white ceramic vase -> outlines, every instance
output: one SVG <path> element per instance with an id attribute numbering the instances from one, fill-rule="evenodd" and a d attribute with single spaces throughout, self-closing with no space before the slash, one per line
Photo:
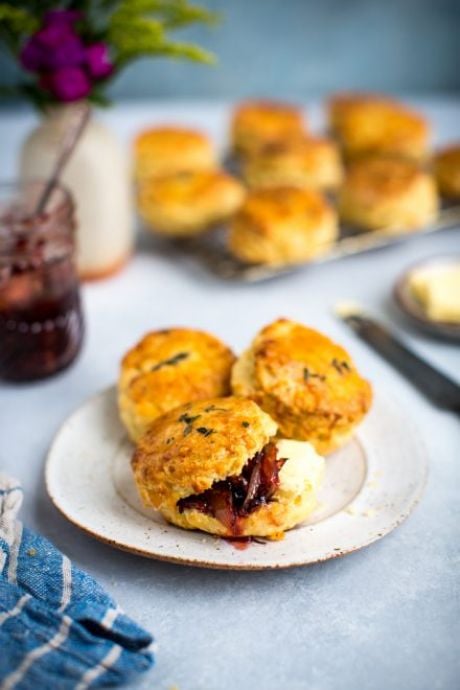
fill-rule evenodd
<path id="1" fill-rule="evenodd" d="M 76 205 L 77 233 L 77 266 L 81 278 L 87 280 L 100 278 L 116 272 L 129 258 L 132 252 L 134 233 L 134 218 L 131 176 L 129 161 L 119 142 L 108 128 L 91 116 L 85 130 L 62 175 L 62 181 L 72 192 Z M 54 107 L 44 116 L 41 122 L 25 141 L 20 158 L 20 179 L 47 178 L 57 157 L 58 146 L 69 120 L 71 105 Z"/>

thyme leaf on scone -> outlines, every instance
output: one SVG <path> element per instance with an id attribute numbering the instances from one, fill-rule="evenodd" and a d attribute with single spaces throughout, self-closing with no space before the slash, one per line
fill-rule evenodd
<path id="1" fill-rule="evenodd" d="M 336 358 L 335 357 L 332 361 L 332 366 L 336 369 L 338 373 L 342 375 L 344 371 L 348 372 L 352 370 L 349 364 L 345 360 L 341 361 L 340 361 Z"/>
<path id="2" fill-rule="evenodd" d="M 215 433 L 214 429 L 212 429 L 202 426 L 204 427 L 199 427 L 195 430 L 199 433 L 206 437 L 211 435 L 211 434 Z"/>
<path id="3" fill-rule="evenodd" d="M 185 352 L 180 352 L 168 359 L 163 360 L 159 362 L 159 363 L 152 367 L 151 372 L 157 371 L 162 368 L 166 366 L 174 366 L 185 359 L 189 357 L 189 353 Z"/>
<path id="4" fill-rule="evenodd" d="M 325 381 L 326 377 L 325 375 L 318 374 L 314 372 L 311 372 L 308 368 L 304 367 L 303 370 L 303 378 L 305 382 L 309 381 L 311 379 L 315 378 L 321 381 Z"/>

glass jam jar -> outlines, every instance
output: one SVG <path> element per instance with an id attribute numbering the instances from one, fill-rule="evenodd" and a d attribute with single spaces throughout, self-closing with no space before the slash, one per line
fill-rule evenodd
<path id="1" fill-rule="evenodd" d="M 74 263 L 74 206 L 70 195 L 64 188 L 55 187 L 43 213 L 37 215 L 34 211 L 44 185 L 40 182 L 0 184 L 0 378 L 11 381 L 30 381 L 51 375 L 67 367 L 76 357 L 82 344 L 83 327 L 78 280 Z"/>

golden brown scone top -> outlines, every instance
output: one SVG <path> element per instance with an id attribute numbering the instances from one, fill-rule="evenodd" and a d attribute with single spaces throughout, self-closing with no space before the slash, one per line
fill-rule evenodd
<path id="1" fill-rule="evenodd" d="M 329 139 L 320 137 L 301 136 L 303 137 L 291 138 L 269 144 L 259 152 L 247 158 L 244 165 L 245 180 L 253 187 L 272 187 L 284 177 L 284 184 L 320 189 L 336 187 L 342 180 L 342 167 L 339 151 L 336 143 Z"/>
<path id="2" fill-rule="evenodd" d="M 252 101 L 241 104 L 234 112 L 231 128 L 232 140 L 235 148 L 243 153 L 249 153 L 262 147 L 272 142 L 291 137 L 302 136 L 305 132 L 306 125 L 299 109 L 288 104 L 269 101 Z"/>
<path id="3" fill-rule="evenodd" d="M 201 170 L 212 169 L 216 164 L 215 154 L 209 138 L 202 132 L 188 128 L 169 126 L 160 126 L 145 130 L 136 137 L 134 144 L 134 150 L 137 176 L 141 178 L 191 170 Z"/>
<path id="4" fill-rule="evenodd" d="M 239 211 L 236 220 L 257 226 L 259 234 L 268 236 L 272 234 L 273 228 L 287 222 L 291 223 L 297 220 L 302 226 L 315 228 L 329 206 L 323 196 L 314 190 L 304 189 L 293 187 L 279 187 L 277 188 L 256 190 L 248 194 L 245 201 Z"/>
<path id="5" fill-rule="evenodd" d="M 173 507 L 179 499 L 208 489 L 215 482 L 240 473 L 246 463 L 276 434 L 277 424 L 252 401 L 239 398 L 227 397 L 192 403 L 171 411 L 154 422 L 148 431 L 140 440 L 132 461 L 135 480 L 144 503 L 160 509 L 163 503 Z"/>
<path id="6" fill-rule="evenodd" d="M 427 151 L 430 129 L 427 121 L 424 117 L 396 101 L 379 95 L 345 93 L 334 96 L 329 103 L 329 117 L 331 129 L 335 132 L 342 144 L 346 154 L 350 156 L 384 153 L 406 156 L 417 159 L 422 158 Z"/>
<path id="7" fill-rule="evenodd" d="M 452 144 L 438 152 L 434 158 L 434 172 L 441 194 L 450 198 L 460 198 L 460 143 Z"/>
<path id="8" fill-rule="evenodd" d="M 221 395 L 226 395 L 229 391 L 230 370 L 235 358 L 231 350 L 215 336 L 202 331 L 184 328 L 172 328 L 149 333 L 123 357 L 119 385 L 121 403 L 133 410 L 140 417 L 155 417 L 187 401 L 204 399 Z"/>
<path id="9" fill-rule="evenodd" d="M 278 408 L 282 415 L 287 410 L 292 414 L 309 412 L 319 415 L 352 417 L 358 416 L 369 408 L 372 394 L 370 384 L 360 376 L 350 356 L 345 349 L 317 331 L 287 319 L 279 319 L 261 330 L 253 342 L 252 350 L 253 364 L 252 377 L 244 378 L 232 376 L 232 391 L 238 395 L 247 395 L 258 402 L 266 409 L 265 403 L 269 399 L 274 411 Z"/>
<path id="10" fill-rule="evenodd" d="M 417 164 L 409 160 L 392 157 L 370 157 L 355 161 L 349 166 L 345 180 L 345 186 L 368 195 L 370 202 L 371 198 L 377 200 L 397 197 L 406 192 L 419 178 L 425 174 Z"/>
<path id="11" fill-rule="evenodd" d="M 148 207 L 149 202 L 164 205 L 186 205 L 195 204 L 199 207 L 204 205 L 216 198 L 220 198 L 224 194 L 237 190 L 239 196 L 243 197 L 243 188 L 239 181 L 224 171 L 216 170 L 177 173 L 173 175 L 164 176 L 146 182 L 140 186 L 139 195 L 139 202 L 141 207 Z"/>

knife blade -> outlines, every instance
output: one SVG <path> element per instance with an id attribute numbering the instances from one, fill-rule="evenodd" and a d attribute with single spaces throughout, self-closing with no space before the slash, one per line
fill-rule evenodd
<path id="1" fill-rule="evenodd" d="M 409 380 L 417 389 L 439 408 L 460 414 L 460 385 L 438 370 L 413 351 L 401 340 L 387 328 L 356 307 L 348 305 L 337 305 L 336 313 L 358 336 Z"/>

